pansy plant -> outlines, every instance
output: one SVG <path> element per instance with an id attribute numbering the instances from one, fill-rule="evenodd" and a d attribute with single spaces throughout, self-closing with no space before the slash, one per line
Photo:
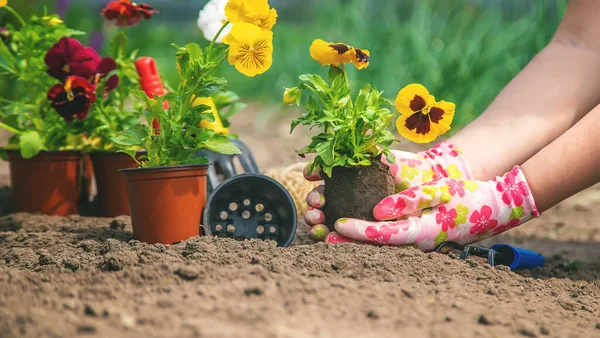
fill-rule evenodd
<path id="1" fill-rule="evenodd" d="M 47 98 L 48 90 L 56 84 L 56 79 L 46 73 L 48 69 L 44 61 L 47 53 L 63 37 L 82 35 L 83 32 L 68 29 L 57 16 L 45 13 L 41 16 L 33 15 L 26 20 L 5 3 L 0 10 L 6 10 L 14 16 L 18 23 L 15 27 L 10 24 L 0 40 L 0 76 L 3 81 L 12 81 L 11 92 L 0 98 L 0 126 L 13 134 L 6 149 L 19 149 L 23 158 L 30 158 L 43 150 L 59 150 L 68 147 L 73 137 L 77 132 L 74 127 L 64 123 L 62 117 L 54 112 L 50 102 Z M 90 60 L 95 66 L 88 66 L 88 56 L 82 57 L 73 55 L 72 63 L 62 65 L 61 70 L 68 70 L 54 74 L 65 80 L 73 69 L 86 77 L 92 77 L 97 71 L 97 60 Z M 64 98 L 64 102 L 77 98 L 83 107 L 81 112 L 85 112 L 85 106 L 94 99 L 89 93 L 89 87 L 86 82 L 81 88 L 81 81 L 73 79 L 66 87 L 75 88 L 75 92 L 69 91 L 64 97 L 58 94 L 61 90 L 54 88 L 53 93 Z M 56 105 L 61 112 L 69 116 L 79 118 L 82 114 L 69 114 L 66 107 L 57 101 Z M 81 101 L 82 89 L 85 94 L 85 102 Z"/>
<path id="2" fill-rule="evenodd" d="M 217 133 L 212 129 L 200 127 L 202 121 L 214 122 L 215 118 L 209 105 L 195 103 L 214 96 L 217 107 L 230 106 L 234 109 L 232 102 L 237 101 L 237 97 L 232 93 L 226 91 L 227 80 L 214 74 L 222 64 L 226 60 L 245 76 L 253 77 L 265 72 L 271 67 L 273 48 L 273 35 L 271 29 L 275 23 L 276 11 L 270 8 L 267 0 L 230 0 L 224 7 L 227 20 L 223 20 L 220 28 L 212 38 L 211 42 L 203 51 L 198 44 L 191 43 L 182 47 L 175 45 L 177 65 L 180 77 L 179 83 L 175 90 L 163 96 L 149 98 L 139 90 L 138 96 L 144 99 L 148 108 L 143 111 L 147 124 L 130 128 L 121 135 L 113 138 L 114 142 L 122 146 L 131 146 L 144 148 L 147 152 L 139 166 L 150 167 L 207 163 L 206 150 L 224 154 L 238 154 L 241 150 L 235 146 L 228 137 Z M 130 150 L 123 150 L 136 159 L 135 153 Z M 152 127 L 153 121 L 157 121 L 160 129 Z M 231 29 L 221 37 L 231 23 Z M 221 40 L 224 44 L 216 43 Z"/>
<path id="3" fill-rule="evenodd" d="M 330 66 L 328 81 L 315 74 L 300 75 L 300 85 L 285 90 L 283 100 L 286 105 L 299 105 L 305 101 L 306 112 L 292 122 L 291 132 L 299 125 L 303 125 L 320 128 L 320 132 L 312 138 L 312 142 L 297 152 L 303 157 L 309 154 L 316 155 L 307 168 L 308 173 L 318 168 L 331 178 L 333 168 L 339 166 L 350 168 L 369 165 L 384 154 L 388 161 L 393 161 L 393 156 L 389 149 L 396 139 L 391 129 L 396 114 L 389 109 L 393 105 L 392 101 L 384 97 L 382 92 L 368 84 L 359 90 L 355 98 L 352 97 L 346 69 L 346 64 L 352 64 L 359 70 L 369 67 L 371 56 L 369 50 L 357 48 L 340 42 L 327 42 L 317 38 L 310 47 L 310 56 L 324 66 Z M 421 84 L 409 84 L 398 93 L 395 104 L 400 116 L 396 121 L 397 129 L 402 136 L 417 143 L 431 142 L 438 136 L 448 132 L 456 108 L 453 103 L 443 101 L 437 102 Z M 303 101 L 303 93 L 307 93 L 307 100 Z"/>

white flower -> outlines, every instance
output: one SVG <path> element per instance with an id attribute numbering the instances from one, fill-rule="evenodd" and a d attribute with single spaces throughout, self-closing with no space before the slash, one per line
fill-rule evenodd
<path id="1" fill-rule="evenodd" d="M 215 36 L 219 31 L 227 20 L 225 13 L 225 7 L 228 1 L 229 0 L 210 0 L 199 13 L 197 24 L 199 28 L 203 33 L 204 37 L 209 41 L 212 41 Z M 220 35 L 216 42 L 221 44 L 223 37 L 228 35 L 231 29 L 231 25 L 228 25 Z"/>

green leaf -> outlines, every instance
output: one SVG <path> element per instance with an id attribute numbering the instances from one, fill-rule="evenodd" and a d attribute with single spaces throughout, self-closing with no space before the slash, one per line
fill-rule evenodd
<path id="1" fill-rule="evenodd" d="M 136 151 L 132 149 L 125 149 L 117 151 L 119 153 L 123 153 L 127 154 L 133 158 L 138 164 L 140 163 L 137 158 L 137 151 Z"/>
<path id="2" fill-rule="evenodd" d="M 21 134 L 19 138 L 19 146 L 21 154 L 23 158 L 28 159 L 33 157 L 43 150 L 45 149 L 44 142 L 40 135 L 37 131 L 28 131 Z"/>
<path id="3" fill-rule="evenodd" d="M 320 143 L 316 146 L 316 150 L 318 154 L 321 158 L 323 162 L 326 166 L 330 166 L 332 165 L 334 160 L 333 147 L 333 142 L 329 141 L 328 142 L 324 142 Z"/>
<path id="4" fill-rule="evenodd" d="M 0 38 L 0 58 L 2 58 L 12 69 L 14 66 L 16 61 L 14 57 L 4 42 Z"/>
<path id="5" fill-rule="evenodd" d="M 132 146 L 136 145 L 140 146 L 143 145 L 143 140 L 147 137 L 148 133 L 147 128 L 141 125 L 137 125 L 124 131 L 122 134 L 112 138 L 111 140 L 115 143 L 124 146 Z"/>
<path id="6" fill-rule="evenodd" d="M 213 137 L 205 141 L 204 142 L 204 146 L 210 150 L 217 153 L 230 155 L 237 154 L 241 154 L 241 150 L 234 144 L 231 141 L 228 137 L 219 134 L 215 134 Z"/>
<path id="7" fill-rule="evenodd" d="M 189 53 L 190 59 L 192 61 L 198 62 L 202 62 L 203 58 L 203 54 L 202 50 L 198 44 L 196 43 L 190 43 L 185 46 L 185 47 L 188 53 Z"/>
<path id="8" fill-rule="evenodd" d="M 328 91 L 329 87 L 329 86 L 319 75 L 313 74 L 305 74 L 298 77 L 303 81 L 310 82 L 314 86 L 317 91 L 322 92 L 324 93 Z"/>
<path id="9" fill-rule="evenodd" d="M 335 79 L 341 76 L 342 78 L 343 76 L 343 70 L 340 68 L 336 66 L 331 66 L 329 70 L 328 77 L 329 75 L 329 81 L 333 83 Z"/>

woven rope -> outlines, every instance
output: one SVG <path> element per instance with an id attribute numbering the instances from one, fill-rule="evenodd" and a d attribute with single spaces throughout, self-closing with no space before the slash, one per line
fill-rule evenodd
<path id="1" fill-rule="evenodd" d="M 298 213 L 298 217 L 303 217 L 309 207 L 306 203 L 306 197 L 309 192 L 319 185 L 316 183 L 307 181 L 303 175 L 303 170 L 307 163 L 295 163 L 295 164 L 282 168 L 275 168 L 268 171 L 265 174 L 281 183 L 289 192 L 294 200 Z"/>

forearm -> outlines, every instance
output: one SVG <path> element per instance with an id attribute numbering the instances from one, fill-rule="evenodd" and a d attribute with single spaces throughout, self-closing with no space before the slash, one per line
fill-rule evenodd
<path id="1" fill-rule="evenodd" d="M 475 179 L 486 180 L 510 170 L 513 165 L 523 163 L 571 127 L 589 111 L 600 102 L 600 45 L 596 37 L 600 35 L 600 25 L 595 17 L 600 10 L 600 1 L 588 0 L 572 0 L 561 25 L 551 43 L 532 60 L 517 77 L 512 80 L 485 111 L 482 115 L 449 140 L 460 148 L 471 166 Z"/>
<path id="2" fill-rule="evenodd" d="M 522 169 L 526 177 L 539 211 L 543 212 L 576 193 L 581 191 L 600 181 L 600 105 L 596 107 L 573 127 L 530 159 L 523 164 Z"/>

